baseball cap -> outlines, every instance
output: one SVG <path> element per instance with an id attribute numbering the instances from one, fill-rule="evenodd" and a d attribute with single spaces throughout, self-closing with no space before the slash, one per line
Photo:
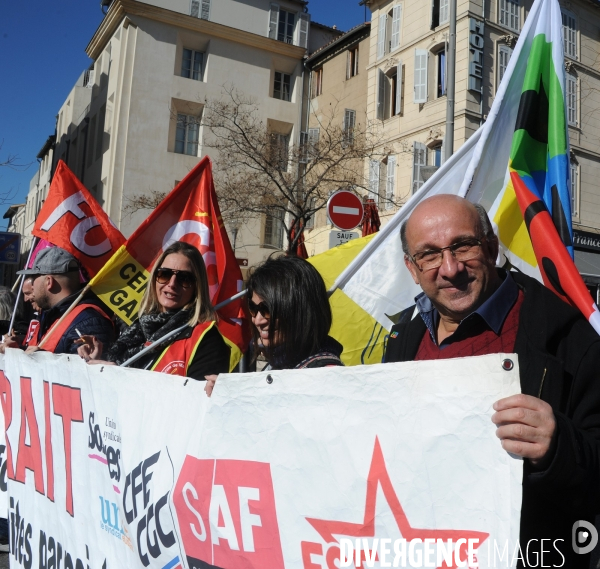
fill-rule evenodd
<path id="1" fill-rule="evenodd" d="M 63 249 L 56 247 L 43 249 L 39 252 L 31 269 L 24 269 L 16 272 L 20 275 L 45 275 L 62 274 L 78 270 L 79 266 L 75 257 Z"/>

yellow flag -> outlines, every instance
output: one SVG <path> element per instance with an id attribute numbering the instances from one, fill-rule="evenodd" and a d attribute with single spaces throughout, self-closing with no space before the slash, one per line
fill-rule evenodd
<path id="1" fill-rule="evenodd" d="M 378 322 L 342 291 L 338 288 L 329 299 L 333 314 L 333 323 L 330 335 L 340 342 L 344 347 L 341 359 L 347 365 L 355 365 L 381 363 L 385 344 L 389 331 L 382 327 Z M 375 234 L 351 241 L 308 259 L 319 272 L 323 278 L 328 289 L 332 286 L 338 276 L 358 254 L 372 239 Z"/>

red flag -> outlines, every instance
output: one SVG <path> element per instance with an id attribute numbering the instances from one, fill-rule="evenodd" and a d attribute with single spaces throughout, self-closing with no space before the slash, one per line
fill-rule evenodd
<path id="1" fill-rule="evenodd" d="M 55 245 L 64 249 L 76 257 L 92 277 L 97 273 L 125 241 L 124 237 L 111 221 L 99 204 L 61 159 L 57 167 L 45 202 L 38 215 L 32 234 Z"/>
<path id="2" fill-rule="evenodd" d="M 364 205 L 365 211 L 362 224 L 362 237 L 378 232 L 381 224 L 380 219 L 378 213 L 377 206 L 373 199 L 367 199 Z"/>
<path id="3" fill-rule="evenodd" d="M 303 259 L 308 259 L 308 254 L 306 249 L 304 236 L 304 232 L 302 232 L 299 237 L 293 252 L 299 257 Z M 298 224 L 302 230 L 301 222 L 297 222 L 299 223 L 294 225 L 291 230 L 290 235 L 290 241 L 293 241 L 296 235 L 296 228 Z"/>
<path id="4" fill-rule="evenodd" d="M 242 290 L 243 279 L 223 223 L 214 188 L 210 158 L 205 157 L 166 197 L 144 222 L 137 228 L 117 254 L 91 283 L 92 289 L 115 313 L 128 322 L 134 319 L 152 266 L 163 250 L 176 241 L 184 241 L 198 248 L 203 257 L 207 270 L 211 300 L 216 305 L 230 298 Z M 249 340 L 249 328 L 243 299 L 238 299 L 219 310 L 219 328 L 224 336 L 245 352 Z"/>

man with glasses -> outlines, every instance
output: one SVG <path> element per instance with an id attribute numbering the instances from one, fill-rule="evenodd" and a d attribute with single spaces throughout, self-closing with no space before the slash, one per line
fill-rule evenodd
<path id="1" fill-rule="evenodd" d="M 600 367 L 600 338 L 581 314 L 536 280 L 517 272 L 508 272 L 495 266 L 500 245 L 484 209 L 452 194 L 427 198 L 417 206 L 401 230 L 404 261 L 414 280 L 422 289 L 414 306 L 401 313 L 390 334 L 385 355 L 385 362 L 439 359 L 514 352 L 518 355 L 522 394 L 499 400 L 495 404 L 492 419 L 503 449 L 524 459 L 520 546 L 540 555 L 544 551 L 544 566 L 589 567 L 589 555 L 575 553 L 571 543 L 573 524 L 581 519 L 592 523 L 600 510 L 600 385 L 598 378 Z"/>
<path id="2" fill-rule="evenodd" d="M 31 301 L 37 305 L 43 312 L 40 324 L 29 342 L 27 351 L 35 351 L 47 335 L 48 337 L 41 349 L 55 353 L 76 353 L 79 345 L 79 335 L 93 335 L 106 344 L 110 344 L 114 339 L 114 327 L 105 307 L 95 295 L 88 293 L 80 303 L 59 323 L 61 317 L 73 303 L 80 293 L 82 287 L 78 262 L 69 252 L 57 247 L 51 247 L 39 252 L 31 269 L 26 269 L 16 272 L 32 279 Z"/>

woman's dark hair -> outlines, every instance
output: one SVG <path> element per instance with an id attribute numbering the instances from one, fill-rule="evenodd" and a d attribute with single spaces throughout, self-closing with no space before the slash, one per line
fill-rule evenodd
<path id="1" fill-rule="evenodd" d="M 248 299 L 255 293 L 262 298 L 270 311 L 269 340 L 269 347 L 265 349 L 265 355 L 272 364 L 275 350 L 278 367 L 292 368 L 318 350 L 324 343 L 332 324 L 332 314 L 324 281 L 318 271 L 309 263 L 303 259 L 293 256 L 282 256 L 268 259 L 254 270 L 247 283 Z M 252 326 L 255 343 L 258 343 L 259 335 L 256 327 Z M 274 346 L 274 337 L 277 332 L 280 340 L 278 346 Z"/>

